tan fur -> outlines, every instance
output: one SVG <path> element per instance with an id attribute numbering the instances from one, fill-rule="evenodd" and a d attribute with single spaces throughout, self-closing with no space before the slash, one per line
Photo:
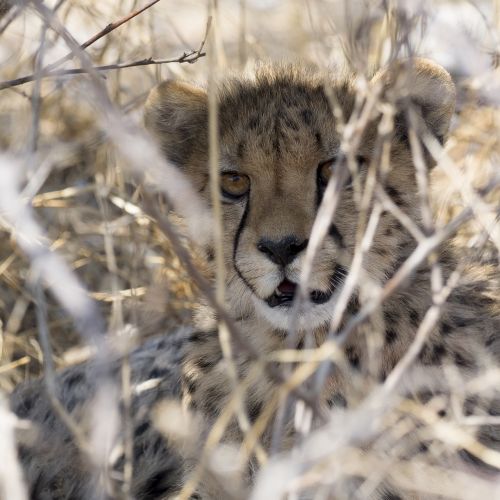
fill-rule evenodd
<path id="1" fill-rule="evenodd" d="M 278 241 L 292 236 L 298 244 L 308 240 L 321 196 L 317 182 L 317 165 L 340 154 L 341 134 L 332 111 L 332 102 L 338 103 L 346 120 L 352 113 L 356 98 L 352 78 L 327 76 L 291 66 L 265 66 L 258 70 L 254 79 L 233 79 L 221 85 L 218 95 L 220 127 L 221 172 L 234 171 L 250 177 L 250 194 L 236 202 L 223 197 L 224 244 L 227 282 L 227 308 L 241 333 L 262 356 L 286 347 L 289 311 L 278 313 L 265 302 L 284 278 L 298 282 L 305 250 L 282 269 L 258 248 L 262 240 Z M 326 379 L 320 400 L 322 407 L 352 407 L 390 372 L 406 351 L 432 301 L 428 266 L 424 265 L 416 272 L 410 287 L 405 286 L 386 301 L 381 310 L 358 328 L 345 347 L 345 358 Z M 382 183 L 393 201 L 419 225 L 421 220 L 413 161 L 406 134 L 405 111 L 410 104 L 418 111 L 428 131 L 442 142 L 446 138 L 456 95 L 448 72 L 428 60 L 401 62 L 374 77 L 372 87 L 382 86 L 383 100 L 396 106 L 396 123 L 391 143 L 390 169 Z M 481 360 L 500 358 L 500 317 L 493 310 L 493 284 L 484 276 L 464 280 L 450 298 L 438 324 L 433 330 L 419 358 L 421 365 L 441 366 L 445 362 L 457 363 L 466 373 L 476 370 Z M 151 92 L 146 108 L 146 124 L 158 139 L 166 155 L 189 176 L 202 196 L 210 203 L 208 180 L 207 101 L 204 91 L 184 83 L 165 82 Z M 231 385 L 221 353 L 213 313 L 202 307 L 198 319 L 201 331 L 192 338 L 192 348 L 184 360 L 185 398 L 191 407 L 204 413 L 208 424 L 213 423 L 231 397 Z M 339 289 L 351 264 L 356 244 L 359 216 L 351 188 L 345 188 L 331 229 L 318 253 L 309 289 L 327 293 L 332 288 L 331 275 L 338 268 L 334 285 Z M 365 259 L 363 280 L 381 288 L 416 246 L 415 241 L 390 213 L 383 213 L 372 246 Z M 314 347 L 323 343 L 335 295 L 324 305 L 311 305 L 299 319 L 299 346 Z M 276 382 L 264 374 L 248 389 L 245 399 L 250 421 L 255 421 L 277 394 Z M 368 166 L 377 151 L 378 115 L 373 115 L 357 153 L 362 160 L 358 174 L 364 183 Z M 254 365 L 247 353 L 234 344 L 240 380 L 244 380 Z M 231 497 L 234 493 L 219 484 L 206 483 L 202 496 L 209 498 Z M 444 249 L 439 253 L 445 279 L 457 264 L 454 256 Z M 344 320 L 354 315 L 366 299 L 356 291 L 350 302 Z M 226 433 L 227 441 L 238 441 L 241 435 L 235 422 Z M 270 424 L 260 440 L 265 447 L 269 446 Z"/>

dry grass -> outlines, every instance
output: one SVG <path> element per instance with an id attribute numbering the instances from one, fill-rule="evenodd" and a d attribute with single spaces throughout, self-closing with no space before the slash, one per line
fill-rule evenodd
<path id="1" fill-rule="evenodd" d="M 138 179 L 136 164 L 134 176 L 119 142 L 109 134 L 109 124 L 95 91 L 99 78 L 118 116 L 140 127 L 142 107 L 149 89 L 157 82 L 170 77 L 207 82 L 216 62 L 220 75 L 243 69 L 263 59 L 302 59 L 323 67 L 338 64 L 368 76 L 396 51 L 406 56 L 408 46 L 445 64 L 456 79 L 460 101 L 443 169 L 436 169 L 434 201 L 438 228 L 443 227 L 465 207 L 474 206 L 473 220 L 461 226 L 455 243 L 470 250 L 469 259 L 497 266 L 500 237 L 497 206 L 500 196 L 498 187 L 483 197 L 477 194 L 486 181 L 499 176 L 500 116 L 498 109 L 500 32 L 498 2 L 434 2 L 430 6 L 397 7 L 398 2 L 359 1 L 309 0 L 304 2 L 267 0 L 220 1 L 213 15 L 208 46 L 200 47 L 206 36 L 208 3 L 195 0 L 177 3 L 176 8 L 164 0 L 125 22 L 85 49 L 93 67 L 133 63 L 130 68 L 99 71 L 101 76 L 69 73 L 46 76 L 42 70 L 70 52 L 72 56 L 57 66 L 57 71 L 83 67 L 81 58 L 58 31 L 44 25 L 40 1 L 14 7 L 0 21 L 0 81 L 0 143 L 3 161 L 20 167 L 20 197 L 30 208 L 44 235 L 42 245 L 61 256 L 97 306 L 112 338 L 128 323 L 138 328 L 139 340 L 189 321 L 199 293 L 159 224 L 145 212 L 144 193 L 151 190 L 154 203 L 164 213 L 168 208 L 165 190 L 150 183 L 147 161 L 143 166 L 146 179 Z M 20 241 L 23 228 L 15 227 L 0 209 L 0 390 L 8 394 L 17 383 L 42 374 L 43 358 L 35 301 L 38 279 Z M 50 3 L 64 27 L 81 43 L 101 31 L 109 23 L 122 19 L 149 2 L 65 0 Z M 71 319 L 58 300 L 47 293 L 47 323 L 55 368 L 60 368 L 85 359 L 89 354 Z M 323 470 L 333 470 L 340 459 L 357 474 L 360 468 L 375 468 L 376 455 L 360 457 L 356 449 L 342 448 L 342 455 L 332 460 L 326 448 L 320 458 L 314 452 L 314 441 L 303 446 L 304 460 L 316 461 L 317 469 L 295 478 L 291 491 L 319 481 Z M 283 470 L 293 458 L 286 457 L 267 472 L 289 480 Z M 429 493 L 433 493 L 439 470 L 426 464 Z M 413 411 L 425 422 L 425 409 L 398 407 L 398 418 Z M 471 182 L 454 188 L 452 180 L 457 170 Z M 34 81 L 14 86 L 12 80 L 34 74 Z M 190 53 L 190 62 L 157 63 L 162 60 L 179 58 Z M 452 478 L 447 482 L 450 491 L 459 492 L 462 482 L 454 484 Z M 455 428 L 442 430 L 457 439 L 461 436 Z M 369 478 L 362 487 L 367 496 L 373 486 Z M 488 486 L 477 480 L 477 491 L 487 491 Z M 185 238 L 183 243 L 195 253 L 194 245 Z M 386 415 L 385 430 L 395 423 Z M 340 15 L 349 4 L 351 17 Z M 268 488 L 265 475 L 258 488 Z M 43 284 L 50 290 L 50 279 Z"/>
<path id="2" fill-rule="evenodd" d="M 81 75 L 41 81 L 38 123 L 33 124 L 33 84 L 4 89 L 0 107 L 1 133 L 0 141 L 4 149 L 26 158 L 27 184 L 23 183 L 24 193 L 31 201 L 35 216 L 45 231 L 51 248 L 61 253 L 95 300 L 112 331 L 126 323 L 141 324 L 142 337 L 188 321 L 195 296 L 195 291 L 167 240 L 140 207 L 141 189 L 124 170 L 106 136 L 106 130 L 96 119 L 95 104 L 88 97 L 90 91 Z M 0 316 L 2 332 L 2 368 L 1 387 L 8 391 L 18 382 L 40 373 L 42 357 L 38 339 L 33 299 L 28 282 L 30 264 L 16 244 L 16 237 L 5 225 L 1 228 L 0 263 Z M 87 49 L 96 65 L 161 56 L 182 56 L 183 52 L 199 46 L 204 34 L 201 30 L 195 47 L 173 35 L 173 43 L 163 43 L 161 49 L 154 50 L 159 37 L 155 36 L 153 18 L 158 12 L 146 12 L 106 36 L 98 48 Z M 42 27 L 34 12 L 28 8 L 7 29 L 2 39 L 3 59 L 1 70 L 2 80 L 33 73 L 35 52 Z M 148 67 L 106 72 L 106 84 L 112 97 L 123 113 L 140 123 L 143 103 L 149 89 L 168 72 L 158 67 Z M 83 36 L 98 32 L 110 21 L 121 18 L 138 7 L 138 2 L 111 2 L 92 5 L 87 2 L 64 2 L 58 13 L 70 29 L 76 26 Z M 51 298 L 48 305 L 48 319 L 56 366 L 64 366 L 79 354 L 70 350 L 81 344 L 70 319 L 61 312 L 59 305 Z M 43 66 L 53 61 L 65 50 L 58 36 L 48 32 Z M 31 158 L 30 143 L 36 128 L 36 152 Z M 189 79 L 189 70 L 183 71 L 179 64 L 174 73 Z M 79 66 L 70 61 L 65 67 Z"/>

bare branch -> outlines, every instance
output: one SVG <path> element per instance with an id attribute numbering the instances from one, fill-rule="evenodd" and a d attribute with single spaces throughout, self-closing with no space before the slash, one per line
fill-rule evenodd
<path id="1" fill-rule="evenodd" d="M 103 72 L 107 71 L 124 69 L 134 67 L 154 65 L 160 65 L 174 63 L 187 63 L 191 64 L 195 62 L 200 58 L 205 57 L 206 53 L 197 51 L 184 52 L 183 55 L 176 58 L 166 59 L 158 59 L 148 58 L 136 61 L 125 63 L 118 63 L 93 67 L 93 70 Z M 88 74 L 88 69 L 79 68 L 47 72 L 43 69 L 40 74 L 40 78 L 57 78 L 74 75 L 84 74 Z M 31 82 L 37 79 L 37 75 L 33 74 L 11 80 L 0 82 L 0 90 L 10 88 Z"/>

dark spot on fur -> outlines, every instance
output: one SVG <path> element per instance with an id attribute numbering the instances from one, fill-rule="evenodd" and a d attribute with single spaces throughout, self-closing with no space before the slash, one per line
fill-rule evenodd
<path id="1" fill-rule="evenodd" d="M 479 430 L 477 434 L 477 438 L 481 443 L 486 445 L 487 447 L 492 448 L 496 450 L 500 449 L 500 436 L 498 432 L 499 425 L 483 425 Z"/>
<path id="2" fill-rule="evenodd" d="M 316 130 L 315 135 L 316 142 L 319 148 L 323 148 L 323 141 L 321 133 L 318 130 L 317 132 Z"/>
<path id="3" fill-rule="evenodd" d="M 262 402 L 253 402 L 248 405 L 248 407 L 247 411 L 250 422 L 254 423 L 257 419 L 261 413 L 262 409 Z"/>
<path id="4" fill-rule="evenodd" d="M 389 253 L 388 249 L 386 247 L 382 247 L 378 246 L 380 247 L 374 247 L 373 250 L 375 253 L 383 257 L 387 256 Z"/>
<path id="5" fill-rule="evenodd" d="M 223 393 L 221 392 L 221 388 L 214 386 L 207 389 L 204 395 L 203 400 L 203 408 L 205 412 L 209 415 L 218 415 L 221 405 L 221 401 L 223 397 Z"/>
<path id="6" fill-rule="evenodd" d="M 391 311 L 385 310 L 384 313 L 384 319 L 386 326 L 392 326 L 396 325 L 399 319 L 399 314 L 395 311 Z"/>
<path id="7" fill-rule="evenodd" d="M 496 300 L 490 297 L 482 295 L 481 297 L 481 301 L 484 306 L 488 306 L 496 304 Z M 495 267 L 497 265 L 499 265 L 495 263 Z"/>
<path id="8" fill-rule="evenodd" d="M 185 378 L 184 380 L 187 390 L 189 394 L 193 394 L 197 389 L 197 383 L 195 379 L 190 377 L 189 378 Z"/>
<path id="9" fill-rule="evenodd" d="M 145 433 L 150 429 L 150 425 L 149 421 L 145 421 L 143 422 L 135 428 L 134 433 L 134 437 L 137 438 L 139 437 Z"/>
<path id="10" fill-rule="evenodd" d="M 339 247 L 344 248 L 344 239 L 337 226 L 333 223 L 332 223 L 329 228 L 329 232 L 328 233 L 334 240 Z"/>
<path id="11" fill-rule="evenodd" d="M 420 322 L 420 316 L 418 312 L 415 310 L 413 309 L 409 311 L 409 316 L 411 323 L 414 327 L 418 327 Z"/>
<path id="12" fill-rule="evenodd" d="M 350 300 L 347 307 L 349 314 L 354 315 L 358 313 L 360 308 L 359 298 L 357 294 L 353 294 Z"/>
<path id="13" fill-rule="evenodd" d="M 215 254 L 213 249 L 211 248 L 206 248 L 206 257 L 209 262 L 213 262 L 215 259 Z"/>
<path id="14" fill-rule="evenodd" d="M 389 226 L 385 229 L 384 234 L 386 236 L 391 236 L 392 234 L 392 228 L 393 227 Z"/>
<path id="15" fill-rule="evenodd" d="M 394 187 L 388 184 L 385 188 L 386 193 L 389 195 L 394 203 L 399 206 L 404 205 L 404 201 L 403 201 L 401 193 Z"/>
<path id="16" fill-rule="evenodd" d="M 430 359 L 432 363 L 439 364 L 446 353 L 446 349 L 444 345 L 442 344 L 436 344 L 432 347 L 432 351 Z"/>
<path id="17" fill-rule="evenodd" d="M 393 492 L 389 491 L 385 492 L 384 492 L 381 497 L 381 500 L 403 500 L 403 498 L 399 495 Z"/>
<path id="18" fill-rule="evenodd" d="M 154 367 L 150 372 L 148 378 L 152 379 L 159 378 L 163 378 L 168 375 L 170 374 L 170 370 L 168 368 Z"/>
<path id="19" fill-rule="evenodd" d="M 208 371 L 208 369 L 213 367 L 215 363 L 211 360 L 206 358 L 201 357 L 196 360 L 196 366 L 201 369 L 200 370 L 204 371 Z"/>
<path id="20" fill-rule="evenodd" d="M 22 399 L 21 405 L 15 408 L 15 413 L 21 418 L 25 418 L 29 416 L 35 404 L 35 400 L 37 399 L 37 395 L 33 394 Z"/>
<path id="21" fill-rule="evenodd" d="M 437 414 L 440 418 L 444 418 L 447 414 L 447 411 L 444 409 L 440 409 L 437 413 Z"/>
<path id="22" fill-rule="evenodd" d="M 163 437 L 157 435 L 153 442 L 152 450 L 154 455 L 163 454 L 165 450 L 166 446 Z"/>
<path id="23" fill-rule="evenodd" d="M 80 372 L 74 372 L 76 373 L 71 373 L 65 380 L 66 385 L 67 383 L 68 389 L 72 389 L 74 386 L 79 385 L 85 380 L 85 376 L 84 373 Z"/>
<path id="24" fill-rule="evenodd" d="M 297 131 L 299 130 L 299 127 L 295 120 L 292 119 L 288 114 L 284 114 L 283 118 L 283 122 L 286 127 L 292 130 Z"/>
<path id="25" fill-rule="evenodd" d="M 471 367 L 472 365 L 471 361 L 466 359 L 461 353 L 457 352 L 456 351 L 453 355 L 454 362 L 459 366 L 462 367 Z"/>
<path id="26" fill-rule="evenodd" d="M 163 498 L 167 496 L 167 494 L 175 492 L 178 475 L 172 470 L 166 469 L 164 470 L 159 470 L 149 477 L 142 487 L 143 495 L 139 495 L 143 498 Z"/>
<path id="27" fill-rule="evenodd" d="M 194 343 L 201 343 L 205 342 L 207 338 L 207 334 L 203 332 L 194 332 L 188 337 L 188 341 Z"/>
<path id="28" fill-rule="evenodd" d="M 31 455 L 30 449 L 27 447 L 22 445 L 18 445 L 18 457 L 22 463 L 24 461 Z"/>
<path id="29" fill-rule="evenodd" d="M 259 121 L 259 117 L 257 116 L 253 116 L 255 117 L 251 117 L 248 123 L 248 128 L 252 130 L 256 130 L 258 127 Z"/>
<path id="30" fill-rule="evenodd" d="M 468 396 L 464 402 L 462 410 L 465 417 L 466 416 L 470 416 L 474 414 L 474 410 L 478 405 L 478 399 L 477 397 L 473 395 L 474 396 Z"/>
<path id="31" fill-rule="evenodd" d="M 434 394 L 431 390 L 426 389 L 418 391 L 418 392 L 415 398 L 423 404 L 427 404 L 434 396 Z"/>
<path id="32" fill-rule="evenodd" d="M 418 356 L 419 359 L 422 363 L 427 364 L 428 359 L 429 355 L 429 347 L 426 345 L 424 345 L 420 352 Z"/>
<path id="33" fill-rule="evenodd" d="M 77 406 L 79 402 L 78 398 L 73 395 L 71 395 L 69 401 L 68 399 L 65 403 L 66 410 L 71 413 Z"/>
<path id="34" fill-rule="evenodd" d="M 158 350 L 162 350 L 166 348 L 167 347 L 167 343 L 166 339 L 162 339 L 162 340 L 158 342 L 157 347 Z"/>
<path id="35" fill-rule="evenodd" d="M 451 333 L 452 329 L 451 325 L 448 325 L 450 324 L 444 322 L 441 326 L 441 331 L 442 335 L 448 335 Z"/>
<path id="36" fill-rule="evenodd" d="M 399 140 L 406 148 L 410 149 L 410 146 L 408 134 L 408 128 L 406 115 L 406 111 L 404 110 L 397 113 L 394 118 L 394 133 L 395 139 Z"/>
<path id="37" fill-rule="evenodd" d="M 272 144 L 273 149 L 276 154 L 278 158 L 281 158 L 281 146 L 280 142 L 281 132 L 276 124 Z"/>
<path id="38" fill-rule="evenodd" d="M 490 347 L 493 345 L 497 338 L 497 335 L 491 335 L 485 342 L 485 346 L 489 348 Z"/>
<path id="39" fill-rule="evenodd" d="M 395 220 L 393 224 L 394 230 L 399 233 L 400 232 L 401 232 L 405 229 L 399 220 Z"/>
<path id="40" fill-rule="evenodd" d="M 347 401 L 343 394 L 339 393 L 334 393 L 327 401 L 328 406 L 331 408 L 347 408 Z"/>
<path id="41" fill-rule="evenodd" d="M 296 106 L 296 102 L 297 102 L 294 94 L 292 93 L 285 93 L 281 95 L 283 102 L 287 108 L 294 107 Z"/>
<path id="42" fill-rule="evenodd" d="M 237 151 L 237 155 L 239 159 L 243 158 L 245 149 L 245 145 L 244 141 L 241 141 L 238 145 Z"/>
<path id="43" fill-rule="evenodd" d="M 360 365 L 360 361 L 359 354 L 353 346 L 350 346 L 346 348 L 346 356 L 352 368 L 359 370 Z"/>
<path id="44" fill-rule="evenodd" d="M 311 110 L 309 109 L 303 109 L 300 114 L 301 118 L 305 125 L 310 126 L 312 125 L 313 114 Z"/>
<path id="45" fill-rule="evenodd" d="M 453 316 L 452 321 L 455 326 L 455 327 L 462 328 L 469 326 L 473 324 L 478 320 L 474 319 L 469 319 L 458 317 L 454 317 Z"/>
<path id="46" fill-rule="evenodd" d="M 397 333 L 394 329 L 390 328 L 387 328 L 385 332 L 385 339 L 386 343 L 390 345 L 391 344 L 397 339 Z"/>

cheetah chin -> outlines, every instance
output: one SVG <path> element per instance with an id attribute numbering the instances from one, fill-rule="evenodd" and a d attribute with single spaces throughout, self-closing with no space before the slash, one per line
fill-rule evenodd
<path id="1" fill-rule="evenodd" d="M 310 292 L 310 297 L 314 294 L 321 302 L 314 302 L 312 299 L 306 303 L 301 305 L 299 309 L 295 312 L 293 308 L 294 295 L 289 300 L 285 294 L 280 295 L 275 293 L 271 298 L 264 301 L 254 296 L 253 301 L 257 316 L 259 315 L 269 322 L 275 328 L 289 330 L 294 324 L 301 329 L 306 328 L 316 328 L 327 323 L 331 320 L 331 315 L 335 301 L 336 296 L 334 291 L 322 292 L 318 291 Z M 273 306 L 269 305 L 270 299 L 275 303 L 281 300 L 280 304 Z M 298 285 L 292 284 L 295 288 Z"/>
<path id="2" fill-rule="evenodd" d="M 264 299 L 253 295 L 253 303 L 257 314 L 263 317 L 276 328 L 281 328 L 285 325 L 288 330 L 294 323 L 300 328 L 315 328 L 330 321 L 336 298 L 336 293 L 344 278 L 347 274 L 347 270 L 342 265 L 337 265 L 329 280 L 329 287 L 325 290 L 309 290 L 306 297 L 294 308 L 294 304 L 297 299 L 299 284 L 285 277 L 271 294 Z"/>

